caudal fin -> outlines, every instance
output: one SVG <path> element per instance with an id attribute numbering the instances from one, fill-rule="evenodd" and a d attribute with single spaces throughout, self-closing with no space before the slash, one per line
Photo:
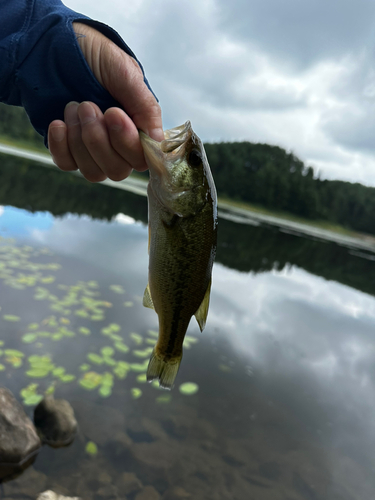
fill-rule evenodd
<path id="1" fill-rule="evenodd" d="M 172 388 L 179 369 L 180 364 L 182 357 L 168 361 L 164 361 L 161 357 L 156 354 L 155 349 L 151 355 L 147 371 L 147 381 L 159 380 L 159 385 L 167 390 Z"/>

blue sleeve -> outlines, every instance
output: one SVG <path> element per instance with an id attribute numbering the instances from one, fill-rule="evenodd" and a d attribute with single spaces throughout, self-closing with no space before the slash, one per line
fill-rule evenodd
<path id="1" fill-rule="evenodd" d="M 135 55 L 116 32 L 112 28 L 73 11 L 62 4 L 60 0 L 0 0 L 0 101 L 12 105 L 24 107 L 34 128 L 43 136 L 47 145 L 47 132 L 49 123 L 55 119 L 63 119 L 64 106 L 71 101 L 92 100 L 104 111 L 113 106 L 122 107 L 99 83 L 94 76 L 85 59 L 76 40 L 72 25 L 72 21 L 78 21 L 92 26 L 110 39 L 128 54 L 137 60 Z M 145 84 L 151 89 L 145 77 Z"/>

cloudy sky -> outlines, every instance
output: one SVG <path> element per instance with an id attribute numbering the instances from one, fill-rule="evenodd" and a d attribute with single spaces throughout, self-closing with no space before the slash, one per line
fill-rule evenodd
<path id="1" fill-rule="evenodd" d="M 245 140 L 275 144 L 293 152 L 325 178 L 351 180 L 375 186 L 375 0 L 210 0 L 64 0 L 69 7 L 110 25 L 117 30 L 139 58 L 162 107 L 164 128 L 174 127 L 190 119 L 196 131 L 204 141 L 224 141 Z"/>

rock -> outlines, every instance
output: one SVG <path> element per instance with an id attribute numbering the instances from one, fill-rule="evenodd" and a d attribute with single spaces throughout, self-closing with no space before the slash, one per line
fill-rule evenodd
<path id="1" fill-rule="evenodd" d="M 36 498 L 40 493 L 46 489 L 47 483 L 47 479 L 46 475 L 41 472 L 36 471 L 33 467 L 29 467 L 21 476 L 14 480 L 7 482 L 3 483 L 3 492 L 5 497 L 26 498 Z"/>
<path id="2" fill-rule="evenodd" d="M 32 422 L 28 417 L 20 404 L 8 389 L 4 388 L 0 388 L 0 479 L 11 478 L 19 474 L 33 462 L 41 446 L 41 442 L 39 438 Z"/>
<path id="3" fill-rule="evenodd" d="M 142 419 L 135 418 L 127 422 L 127 432 L 128 434 L 134 442 L 151 442 L 160 439 L 164 439 L 168 436 L 159 423 L 155 420 L 150 419 L 146 417 L 140 418 Z"/>
<path id="4" fill-rule="evenodd" d="M 110 475 L 105 471 L 104 471 L 100 473 L 98 477 L 98 481 L 103 484 L 110 484 L 112 481 L 112 479 Z"/>
<path id="5" fill-rule="evenodd" d="M 153 486 L 145 486 L 142 491 L 136 495 L 135 500 L 160 500 L 161 498 L 160 494 L 157 492 Z"/>
<path id="6" fill-rule="evenodd" d="M 163 500 L 180 500 L 187 499 L 192 497 L 193 496 L 184 489 L 184 488 L 177 486 L 170 488 L 165 492 L 163 496 Z"/>
<path id="7" fill-rule="evenodd" d="M 80 424 L 80 431 L 90 440 L 96 443 L 97 445 L 102 446 L 113 440 L 113 437 L 120 432 L 123 432 L 125 425 L 125 418 L 122 412 L 106 405 L 98 405 L 85 400 L 84 400 L 74 402 L 74 407 L 77 418 Z"/>
<path id="8" fill-rule="evenodd" d="M 95 498 L 97 498 L 97 496 L 101 497 L 107 500 L 117 500 L 119 497 L 117 493 L 117 488 L 112 485 L 108 484 L 104 486 L 100 487 L 96 493 Z M 120 496 L 121 500 L 126 500 L 126 496 Z"/>
<path id="9" fill-rule="evenodd" d="M 47 490 L 39 495 L 36 500 L 82 500 L 78 497 L 67 497 L 54 492 L 51 490 Z"/>
<path id="10" fill-rule="evenodd" d="M 75 436 L 77 428 L 77 422 L 75 418 L 73 409 L 67 400 L 59 399 L 55 400 L 52 395 L 48 395 L 37 405 L 34 411 L 34 422 L 43 443 L 47 444 L 55 448 L 67 446 L 71 444 Z"/>
<path id="11" fill-rule="evenodd" d="M 125 472 L 121 474 L 116 483 L 121 498 L 124 495 L 130 495 L 134 493 L 138 492 L 142 490 L 143 486 L 141 482 L 134 473 Z"/>

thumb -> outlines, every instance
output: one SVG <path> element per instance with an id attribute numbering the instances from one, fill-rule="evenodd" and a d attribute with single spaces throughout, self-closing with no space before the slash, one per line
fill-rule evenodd
<path id="1" fill-rule="evenodd" d="M 121 105 L 136 127 L 157 141 L 165 140 L 162 125 L 161 109 L 154 96 L 145 83 L 142 71 L 136 60 L 122 50 L 114 43 L 98 31 L 91 27 L 80 23 L 73 23 L 74 31 L 84 36 L 78 37 L 78 42 L 85 58 L 98 81 Z"/>

